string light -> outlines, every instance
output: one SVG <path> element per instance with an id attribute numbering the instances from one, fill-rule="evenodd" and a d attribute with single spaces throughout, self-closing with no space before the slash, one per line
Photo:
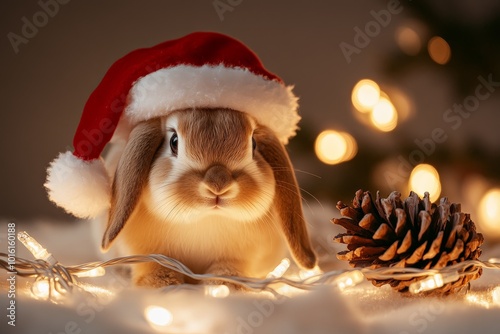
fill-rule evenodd
<path id="1" fill-rule="evenodd" d="M 98 267 L 93 269 L 85 271 L 84 271 L 77 273 L 75 273 L 75 276 L 82 278 L 83 277 L 99 277 L 104 276 L 106 272 L 104 268 L 102 267 Z"/>
<path id="2" fill-rule="evenodd" d="M 64 297 L 63 296 L 54 285 L 55 282 L 46 278 L 40 278 L 35 281 L 31 287 L 31 293 L 36 299 L 57 301 L 60 300 Z"/>
<path id="3" fill-rule="evenodd" d="M 24 231 L 18 233 L 18 239 L 31 253 L 36 259 L 41 259 L 53 264 L 57 263 L 54 257 L 40 244 L 26 232 Z"/>
<path id="4" fill-rule="evenodd" d="M 165 308 L 160 306 L 151 305 L 145 308 L 144 313 L 146 319 L 153 327 L 156 326 L 165 327 L 169 325 L 173 322 L 173 316 L 171 312 Z"/>
<path id="5" fill-rule="evenodd" d="M 485 294 L 471 293 L 470 293 L 465 296 L 466 301 L 470 303 L 488 309 L 493 305 L 488 301 L 488 296 L 485 296 Z"/>
<path id="6" fill-rule="evenodd" d="M 495 287 L 492 291 L 492 299 L 493 303 L 497 306 L 500 306 L 500 287 Z"/>
<path id="7" fill-rule="evenodd" d="M 267 276 L 267 278 L 278 278 L 283 276 L 289 268 L 290 266 L 290 261 L 288 258 L 284 258 L 280 263 L 280 264 L 273 269 Z"/>
<path id="8" fill-rule="evenodd" d="M 230 295 L 230 291 L 227 285 L 206 285 L 204 288 L 206 296 L 207 295 L 216 298 L 224 298 Z"/>
<path id="9" fill-rule="evenodd" d="M 42 279 L 34 282 L 31 288 L 32 293 L 36 298 L 41 299 L 46 299 L 49 297 L 50 285 L 49 281 L 46 279 Z"/>
<path id="10" fill-rule="evenodd" d="M 442 287 L 445 284 L 457 281 L 460 277 L 457 271 L 452 273 L 444 274 L 435 274 L 425 279 L 412 283 L 409 287 L 409 291 L 413 294 L 417 294 L 422 292 L 429 291 Z"/>
<path id="11" fill-rule="evenodd" d="M 32 288 L 33 295 L 37 298 L 47 299 L 53 301 L 63 297 L 75 287 L 86 289 L 84 285 L 72 280 L 77 273 L 88 272 L 94 269 L 117 265 L 145 263 L 152 262 L 196 280 L 201 281 L 211 281 L 215 280 L 238 285 L 250 291 L 263 292 L 270 292 L 275 296 L 280 294 L 270 286 L 289 286 L 289 290 L 310 290 L 332 283 L 342 290 L 352 287 L 366 279 L 371 280 L 410 280 L 416 278 L 424 278 L 410 285 L 410 292 L 418 293 L 438 288 L 448 283 L 456 281 L 469 272 L 470 267 L 484 268 L 500 270 L 499 258 L 492 258 L 488 261 L 470 260 L 439 269 L 428 270 L 415 268 L 381 267 L 375 269 L 365 268 L 321 273 L 318 268 L 314 279 L 303 279 L 299 281 L 288 278 L 282 277 L 290 265 L 290 260 L 284 259 L 270 274 L 267 279 L 262 279 L 247 277 L 219 276 L 211 274 L 196 274 L 179 261 L 160 254 L 151 254 L 120 257 L 105 261 L 88 263 L 72 266 L 63 266 L 57 262 L 53 264 L 47 261 L 29 260 L 15 257 L 15 265 L 18 276 L 36 278 Z M 171 313 L 155 309 L 148 309 L 147 316 L 151 323 L 155 321 L 167 324 L 172 318 Z M 205 294 L 220 298 L 226 296 L 230 290 L 224 285 L 205 287 Z M 0 267 L 9 271 L 8 254 L 0 252 Z M 22 236 L 28 245 L 33 248 L 44 249 L 33 238 L 29 239 L 27 233 Z M 497 303 L 500 298 L 500 287 L 493 289 L 490 299 Z M 34 253 L 47 258 L 48 252 L 38 251 Z M 302 277 L 311 277 L 312 272 L 306 270 Z M 163 316 L 157 316 L 162 312 Z"/>
<path id="12" fill-rule="evenodd" d="M 299 278 L 302 280 L 306 280 L 312 277 L 320 275 L 323 273 L 321 269 L 317 266 L 316 265 L 313 269 L 307 270 L 300 270 L 299 274 Z"/>
<path id="13" fill-rule="evenodd" d="M 365 276 L 363 274 L 360 270 L 354 270 L 352 271 L 346 272 L 340 275 L 336 278 L 334 282 L 340 290 L 344 290 L 348 288 L 352 287 L 364 281 Z"/>

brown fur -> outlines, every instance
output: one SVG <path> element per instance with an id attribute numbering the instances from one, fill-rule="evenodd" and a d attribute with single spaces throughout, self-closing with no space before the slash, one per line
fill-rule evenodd
<path id="1" fill-rule="evenodd" d="M 269 128 L 261 127 L 256 129 L 254 135 L 258 144 L 258 151 L 273 169 L 276 185 L 275 204 L 279 213 L 283 230 L 293 256 L 300 265 L 306 268 L 313 268 L 316 264 L 316 256 L 311 247 L 303 214 L 301 199 L 298 185 L 294 174 L 292 165 L 283 145 Z"/>
<path id="2" fill-rule="evenodd" d="M 311 269 L 316 263 L 316 257 L 311 248 L 303 215 L 299 191 L 290 161 L 284 147 L 270 129 L 259 125 L 245 113 L 224 109 L 180 110 L 164 119 L 164 124 L 157 120 L 140 123 L 131 134 L 116 172 L 109 223 L 103 241 L 105 250 L 123 228 L 123 240 L 131 253 L 161 253 L 179 260 L 196 273 L 226 274 L 262 277 L 279 263 L 286 243 L 300 266 Z M 145 264 L 134 267 L 134 280 L 138 285 L 157 286 L 181 283 L 184 278 L 156 264 Z M 174 130 L 179 134 L 179 153 L 174 157 L 170 154 L 168 138 Z M 251 142 L 252 133 L 257 143 L 257 149 L 252 153 Z"/>
<path id="3" fill-rule="evenodd" d="M 150 168 L 155 153 L 163 139 L 163 134 L 161 130 L 161 124 L 159 119 L 152 120 L 140 123 L 133 129 L 130 135 L 130 139 L 123 154 L 128 159 L 121 159 L 118 166 L 113 183 L 112 196 L 112 202 L 109 217 L 108 226 L 105 232 L 102 243 L 103 249 L 107 249 L 112 241 L 115 239 L 125 224 L 136 205 L 142 192 L 142 189 L 147 181 Z"/>

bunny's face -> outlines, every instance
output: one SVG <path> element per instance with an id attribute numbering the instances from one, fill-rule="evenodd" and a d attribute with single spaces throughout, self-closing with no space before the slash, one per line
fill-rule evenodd
<path id="1" fill-rule="evenodd" d="M 312 268 L 316 263 L 316 257 L 311 247 L 303 217 L 300 193 L 286 149 L 271 129 L 260 124 L 243 112 L 225 109 L 191 109 L 176 111 L 162 118 L 155 118 L 138 123 L 132 129 L 114 174 L 112 197 L 107 228 L 103 236 L 102 249 L 107 250 L 123 229 L 125 246 L 135 254 L 159 253 L 176 258 L 196 271 L 233 275 L 261 276 L 270 271 L 284 254 L 285 242 L 298 264 L 305 268 Z M 134 271 L 136 284 L 157 286 L 168 283 L 173 273 L 146 265 Z"/>
<path id="2" fill-rule="evenodd" d="M 207 109 L 205 110 L 187 110 L 175 112 L 162 120 L 162 128 L 164 135 L 164 140 L 157 153 L 152 165 L 145 194 L 149 199 L 150 211 L 159 218 L 175 223 L 187 223 L 206 218 L 228 218 L 237 222 L 254 222 L 267 213 L 275 195 L 275 182 L 272 169 L 260 154 L 255 136 L 257 126 L 254 120 L 247 115 L 237 111 L 221 109 Z"/>

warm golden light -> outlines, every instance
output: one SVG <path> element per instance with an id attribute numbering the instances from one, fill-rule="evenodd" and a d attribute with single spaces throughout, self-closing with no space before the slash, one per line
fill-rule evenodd
<path id="1" fill-rule="evenodd" d="M 368 112 L 376 105 L 380 98 L 380 89 L 377 83 L 371 80 L 367 79 L 363 79 L 358 82 L 354 87 L 352 93 L 351 99 L 353 104 L 358 111 L 363 112 Z"/>
<path id="2" fill-rule="evenodd" d="M 205 294 L 212 297 L 217 298 L 224 298 L 230 295 L 230 291 L 228 287 L 229 286 L 224 285 L 206 285 L 205 288 Z"/>
<path id="3" fill-rule="evenodd" d="M 324 162 L 328 164 L 335 164 L 341 162 L 343 157 L 346 153 L 347 149 L 347 143 L 344 138 L 341 134 L 335 131 L 324 131 L 317 138 L 315 147 L 316 153 L 319 159 Z"/>
<path id="4" fill-rule="evenodd" d="M 421 292 L 430 291 L 443 286 L 444 284 L 457 281 L 461 276 L 456 272 L 451 273 L 443 274 L 435 274 L 424 279 L 411 283 L 409 287 L 409 291 L 413 294 L 417 294 Z"/>
<path id="5" fill-rule="evenodd" d="M 407 27 L 401 27 L 396 30 L 396 40 L 398 45 L 404 53 L 409 54 L 407 55 L 413 56 L 417 55 L 420 51 L 422 46 L 422 42 L 420 37 L 416 31 L 411 28 Z"/>
<path id="6" fill-rule="evenodd" d="M 34 297 L 38 299 L 46 300 L 50 298 L 53 301 L 60 299 L 62 296 L 54 287 L 48 279 L 38 279 L 33 283 L 31 287 L 31 291 Z"/>
<path id="7" fill-rule="evenodd" d="M 34 282 L 31 288 L 31 290 L 33 294 L 36 298 L 43 299 L 47 299 L 49 296 L 50 286 L 49 281 L 44 279 L 45 280 L 38 280 Z"/>
<path id="8" fill-rule="evenodd" d="M 480 226 L 489 233 L 493 237 L 500 237 L 500 188 L 493 188 L 486 192 L 482 198 L 479 204 L 479 208 Z"/>
<path id="9" fill-rule="evenodd" d="M 18 233 L 18 240 L 22 242 L 22 243 L 32 254 L 35 258 L 36 259 L 43 259 L 45 260 L 49 258 L 50 254 L 45 248 L 26 232 L 24 231 L 23 231 Z"/>
<path id="10" fill-rule="evenodd" d="M 347 146 L 346 147 L 346 151 L 343 160 L 343 162 L 348 161 L 354 158 L 356 155 L 358 151 L 357 143 L 353 136 L 352 136 L 348 133 L 344 132 L 340 132 L 341 136 L 342 135 L 346 142 Z"/>
<path id="11" fill-rule="evenodd" d="M 495 287 L 492 292 L 492 299 L 493 303 L 497 306 L 500 306 L 500 287 Z"/>
<path id="12" fill-rule="evenodd" d="M 398 119 L 396 110 L 394 106 L 390 100 L 384 97 L 383 96 L 373 108 L 371 115 L 371 120 L 373 125 L 378 129 L 382 131 L 387 132 L 392 131 L 397 125 L 397 121 Z"/>
<path id="13" fill-rule="evenodd" d="M 317 266 L 316 265 L 313 269 L 307 270 L 302 269 L 299 273 L 299 277 L 301 280 L 305 280 L 315 276 L 319 275 L 323 273 L 321 269 Z"/>
<path id="14" fill-rule="evenodd" d="M 105 273 L 105 268 L 101 267 L 96 267 L 96 268 L 89 270 L 76 273 L 75 276 L 80 277 L 97 277 L 104 276 L 106 272 Z"/>
<path id="15" fill-rule="evenodd" d="M 267 278 L 277 278 L 282 277 L 289 268 L 290 266 L 290 261 L 288 258 L 284 258 L 269 274 L 268 272 Z"/>
<path id="16" fill-rule="evenodd" d="M 428 45 L 428 51 L 430 56 L 432 60 L 439 64 L 443 65 L 447 63 L 451 57 L 451 50 L 449 45 L 442 37 L 436 36 L 429 40 Z"/>
<path id="17" fill-rule="evenodd" d="M 443 276 L 440 274 L 435 274 L 427 278 L 413 283 L 409 286 L 409 291 L 414 294 L 421 293 L 419 292 L 429 291 L 443 286 Z"/>
<path id="18" fill-rule="evenodd" d="M 315 151 L 318 158 L 324 163 L 333 165 L 350 160 L 357 154 L 357 144 L 354 138 L 348 133 L 331 130 L 327 130 L 320 133 L 317 138 L 315 144 Z"/>
<path id="19" fill-rule="evenodd" d="M 465 298 L 467 302 L 476 306 L 482 307 L 486 309 L 488 309 L 494 306 L 489 300 L 488 296 L 483 293 L 481 293 L 469 291 L 466 295 Z"/>
<path id="20" fill-rule="evenodd" d="M 425 191 L 429 193 L 430 199 L 432 202 L 437 201 L 441 192 L 441 186 L 440 179 L 439 175 L 437 171 L 433 166 L 426 164 L 419 164 L 412 170 L 409 181 L 409 188 L 420 196 L 424 196 Z"/>
<path id="21" fill-rule="evenodd" d="M 352 270 L 354 271 L 349 271 L 339 275 L 335 280 L 334 282 L 338 287 L 340 290 L 344 290 L 348 288 L 352 287 L 364 281 L 365 276 L 363 274 L 360 270 Z"/>
<path id="22" fill-rule="evenodd" d="M 171 324 L 173 320 L 173 316 L 172 316 L 171 312 L 164 308 L 159 306 L 149 306 L 144 310 L 145 317 L 150 324 L 158 326 L 167 326 Z"/>

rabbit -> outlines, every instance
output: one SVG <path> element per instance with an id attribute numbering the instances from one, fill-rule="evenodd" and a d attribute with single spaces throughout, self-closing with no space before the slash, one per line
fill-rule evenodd
<path id="1" fill-rule="evenodd" d="M 159 253 L 179 260 L 195 273 L 263 278 L 272 270 L 289 251 L 298 265 L 303 268 L 313 268 L 317 262 L 316 255 L 312 249 L 303 215 L 300 193 L 290 160 L 283 145 L 269 128 L 260 124 L 250 114 L 230 109 L 208 108 L 194 108 L 175 111 L 167 115 L 138 123 L 132 130 L 118 163 L 113 178 L 111 205 L 101 247 L 105 252 L 118 238 L 130 254 L 142 254 Z M 158 287 L 192 282 L 187 277 L 154 263 L 136 264 L 132 269 L 132 280 L 137 286 Z"/>

